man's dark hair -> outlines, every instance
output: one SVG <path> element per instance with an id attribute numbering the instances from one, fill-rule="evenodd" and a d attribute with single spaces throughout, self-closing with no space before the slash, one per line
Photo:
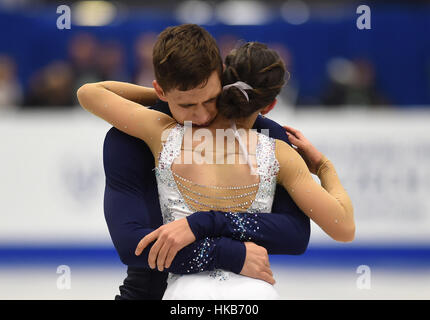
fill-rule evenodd
<path id="1" fill-rule="evenodd" d="M 182 91 L 205 86 L 211 74 L 216 70 L 221 80 L 223 65 L 219 49 L 215 40 L 206 30 L 199 26 L 194 24 L 186 24 L 178 26 L 169 27 L 160 33 L 153 49 L 153 61 L 155 77 L 158 83 L 165 92 L 175 88 Z"/>

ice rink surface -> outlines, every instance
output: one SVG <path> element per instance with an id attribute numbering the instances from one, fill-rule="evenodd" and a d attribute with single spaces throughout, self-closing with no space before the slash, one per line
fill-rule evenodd
<path id="1" fill-rule="evenodd" d="M 273 270 L 276 282 L 275 286 L 283 299 L 290 300 L 299 300 L 352 299 L 356 300 L 365 299 L 373 300 L 398 299 L 406 300 L 413 299 L 430 299 L 430 270 L 400 270 L 372 269 L 371 288 L 358 288 L 357 283 L 358 275 L 354 269 L 330 269 L 326 268 L 322 269 L 305 267 L 301 268 L 276 266 Z M 77 266 L 72 269 L 70 289 L 65 288 L 61 289 L 57 288 L 57 266 L 26 266 L 22 267 L 1 268 L 0 273 L 0 300 L 25 300 L 29 299 L 44 300 L 113 300 L 115 295 L 119 293 L 119 288 L 126 275 L 126 268 L 121 266 Z"/>
<path id="2" fill-rule="evenodd" d="M 326 255 L 330 260 L 335 255 L 325 252 L 319 252 L 311 249 L 307 260 L 302 257 L 298 264 L 295 257 L 270 256 L 271 265 L 276 282 L 275 286 L 283 299 L 290 300 L 330 300 L 334 299 L 359 300 L 389 300 L 430 299 L 430 269 L 427 257 L 423 257 L 422 263 L 417 263 L 424 251 L 409 259 L 411 263 L 401 260 L 409 258 L 405 256 L 389 260 L 380 260 L 361 254 L 361 258 L 353 259 L 341 254 L 340 258 L 346 261 L 336 261 L 320 260 L 321 255 Z M 58 257 L 40 255 L 36 264 L 18 262 L 12 257 L 8 263 L 4 262 L 0 264 L 0 299 L 5 300 L 15 299 L 22 300 L 32 299 L 67 300 L 113 300 L 126 276 L 126 268 L 115 256 L 113 251 L 94 253 L 93 264 L 87 254 L 85 259 L 77 258 L 76 254 L 70 259 L 65 259 Z M 68 269 L 69 282 L 63 282 L 65 273 L 61 266 L 65 265 Z M 26 255 L 32 259 L 36 256 Z M 361 265 L 359 261 L 366 263 Z"/>

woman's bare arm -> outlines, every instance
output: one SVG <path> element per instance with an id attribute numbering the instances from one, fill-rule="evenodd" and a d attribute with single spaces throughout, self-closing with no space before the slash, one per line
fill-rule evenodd
<path id="1" fill-rule="evenodd" d="M 147 87 L 141 86 L 134 84 L 125 82 L 113 81 L 104 81 L 99 83 L 101 84 L 107 89 L 120 96 L 128 100 L 135 102 L 144 106 L 150 106 L 155 105 L 158 97 L 156 93 L 154 88 Z"/>
<path id="2" fill-rule="evenodd" d="M 78 89 L 77 94 L 79 102 L 84 109 L 105 120 L 121 131 L 145 141 L 155 156 L 158 152 L 161 144 L 161 138 L 164 130 L 176 123 L 174 119 L 164 113 L 149 109 L 131 100 L 124 98 L 121 94 L 133 99 L 142 101 L 146 99 L 140 97 L 150 93 L 149 88 L 140 87 L 136 85 L 113 81 L 104 81 L 102 82 L 85 84 Z"/>
<path id="3" fill-rule="evenodd" d="M 278 182 L 283 185 L 299 208 L 331 237 L 336 241 L 349 242 L 353 240 L 355 235 L 355 226 L 352 203 L 346 191 L 343 187 L 341 183 L 334 167 L 330 160 L 323 156 L 317 171 L 317 175 L 321 181 L 321 185 L 316 182 L 312 177 L 307 165 L 300 155 L 288 144 L 280 140 L 276 140 L 276 156 L 280 165 L 280 170 L 278 174 Z"/>

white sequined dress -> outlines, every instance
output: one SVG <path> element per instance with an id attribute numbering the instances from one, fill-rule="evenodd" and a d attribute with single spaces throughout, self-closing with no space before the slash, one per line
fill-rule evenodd
<path id="1" fill-rule="evenodd" d="M 278 299 L 279 296 L 274 286 L 262 280 L 251 278 L 225 270 L 217 269 L 216 270 L 190 274 L 180 275 L 169 273 L 168 285 L 163 298 L 168 300 L 181 299 Z M 171 169 L 173 161 L 180 155 L 185 128 L 184 126 L 177 124 L 170 132 L 160 154 L 158 166 L 155 168 L 161 209 L 164 223 L 168 223 L 175 220 L 183 218 L 197 210 L 187 202 L 179 189 L 178 184 Z M 259 179 L 253 199 L 245 211 L 254 213 L 271 212 L 276 185 L 276 178 L 279 168 L 279 164 L 275 156 L 275 140 L 257 132 L 258 138 L 255 152 Z M 206 262 L 203 248 L 202 254 L 191 263 L 191 267 L 197 268 Z M 205 245 L 209 246 L 213 243 L 208 240 Z"/>

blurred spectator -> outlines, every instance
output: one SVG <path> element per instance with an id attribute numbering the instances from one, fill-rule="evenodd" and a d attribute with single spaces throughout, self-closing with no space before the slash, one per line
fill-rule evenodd
<path id="1" fill-rule="evenodd" d="M 282 89 L 280 95 L 279 93 L 278 99 L 281 105 L 290 106 L 294 106 L 297 104 L 298 90 L 298 84 L 294 76 L 294 71 L 293 60 L 292 55 L 289 49 L 282 43 L 277 42 L 275 43 L 268 43 L 268 47 L 278 52 L 281 58 L 284 62 L 287 70 L 289 74 L 286 74 L 286 83 Z"/>
<path id="2" fill-rule="evenodd" d="M 157 34 L 152 32 L 142 33 L 138 38 L 135 45 L 136 71 L 133 76 L 133 83 L 143 86 L 152 87 L 152 82 L 155 78 L 153 68 L 152 56 L 153 48 L 157 38 Z"/>
<path id="3" fill-rule="evenodd" d="M 130 81 L 125 69 L 124 58 L 124 54 L 122 45 L 118 41 L 111 40 L 99 45 L 98 50 L 97 66 L 98 74 L 102 81 L 110 80 L 119 81 L 123 81 L 128 82 Z"/>
<path id="4" fill-rule="evenodd" d="M 102 80 L 102 77 L 99 73 L 98 67 L 96 62 L 99 54 L 98 47 L 99 47 L 98 42 L 94 36 L 88 33 L 79 33 L 73 37 L 68 47 L 71 67 L 73 71 L 73 89 L 75 93 L 79 87 L 86 83 L 93 82 L 97 82 Z M 77 102 L 76 98 L 74 102 Z"/>
<path id="5" fill-rule="evenodd" d="M 73 73 L 70 65 L 63 61 L 55 61 L 38 71 L 30 78 L 29 93 L 26 104 L 28 106 L 52 107 L 61 106 L 71 106 L 75 105 L 75 92 L 73 88 Z"/>
<path id="6" fill-rule="evenodd" d="M 327 66 L 329 79 L 329 84 L 321 99 L 321 103 L 328 106 L 351 105 L 371 106 L 380 105 L 386 105 L 390 103 L 387 100 L 378 90 L 375 84 L 375 74 L 373 66 L 370 61 L 362 58 L 351 61 L 341 58 L 335 58 L 330 60 Z"/>
<path id="7" fill-rule="evenodd" d="M 217 43 L 220 50 L 221 56 L 224 62 L 226 56 L 235 48 L 239 47 L 243 41 L 238 39 L 236 35 L 232 34 L 224 34 L 217 38 Z"/>
<path id="8" fill-rule="evenodd" d="M 12 58 L 6 55 L 0 55 L 0 109 L 11 108 L 17 106 L 21 104 L 23 99 L 23 92 L 21 86 L 18 81 L 16 74 L 16 65 Z"/>

